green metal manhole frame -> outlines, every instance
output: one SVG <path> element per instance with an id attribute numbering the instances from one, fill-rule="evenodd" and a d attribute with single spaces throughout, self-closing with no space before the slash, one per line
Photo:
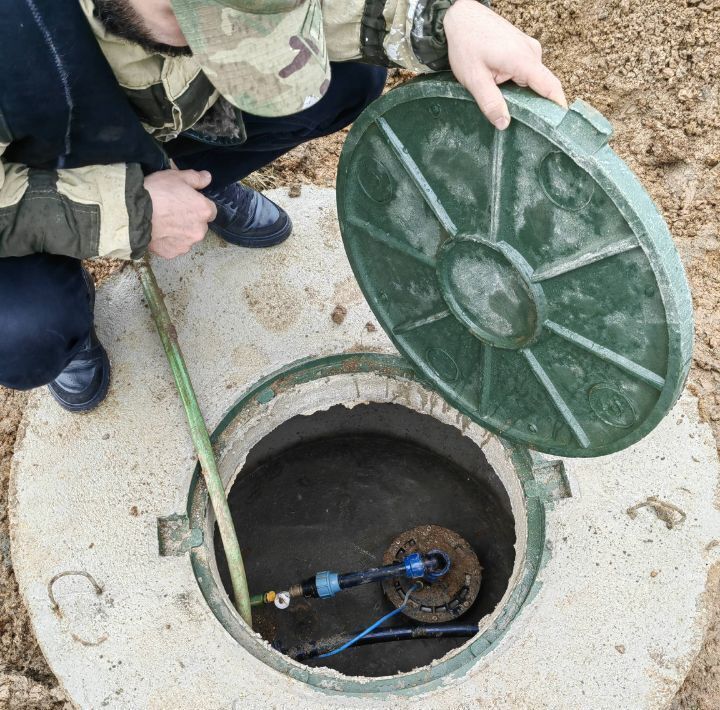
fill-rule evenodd
<path id="1" fill-rule="evenodd" d="M 612 125 L 595 108 L 578 99 L 567 110 L 525 88 L 508 83 L 501 88 L 512 118 L 539 134 L 583 169 L 607 195 L 630 227 L 652 266 L 665 310 L 667 327 L 668 365 L 661 394 L 647 418 L 627 435 L 608 444 L 587 450 L 577 446 L 569 447 L 551 444 L 542 447 L 518 439 L 517 444 L 551 455 L 573 457 L 594 457 L 615 453 L 636 443 L 652 431 L 668 413 L 683 391 L 691 363 L 693 344 L 693 314 L 691 296 L 684 268 L 667 226 L 651 198 L 627 165 L 607 144 L 612 132 Z M 390 111 L 399 105 L 427 98 L 475 102 L 473 97 L 448 71 L 416 78 L 392 90 L 371 104 L 355 122 L 344 144 L 338 167 L 336 199 L 339 220 L 351 267 L 365 298 L 392 342 L 401 353 L 405 352 L 404 346 L 375 307 L 375 297 L 348 246 L 347 212 L 345 198 L 348 183 L 357 178 L 350 169 L 355 151 L 368 129 Z M 422 361 L 416 366 L 440 394 L 453 406 L 481 426 L 505 438 L 511 436 L 463 405 L 440 377 L 436 376 Z"/>
<path id="2" fill-rule="evenodd" d="M 490 627 L 463 649 L 436 663 L 405 674 L 376 678 L 338 676 L 335 672 L 303 666 L 267 646 L 252 635 L 235 610 L 230 599 L 212 572 L 212 554 L 206 540 L 189 550 L 192 569 L 205 600 L 222 626 L 245 650 L 275 670 L 325 692 L 362 696 L 391 692 L 411 695 L 432 690 L 448 679 L 460 677 L 469 671 L 475 663 L 498 643 L 525 605 L 534 598 L 541 586 L 538 575 L 549 554 L 546 545 L 546 509 L 552 496 L 533 474 L 533 461 L 528 450 L 510 442 L 499 439 L 509 454 L 523 491 L 527 532 L 524 561 L 511 593 L 501 612 Z M 262 407 L 278 396 L 297 386 L 316 380 L 355 373 L 373 373 L 396 380 L 405 380 L 431 388 L 401 356 L 372 353 L 350 353 L 298 361 L 263 379 L 247 391 L 229 411 L 211 435 L 214 445 L 242 410 L 250 406 Z M 199 465 L 194 470 L 188 494 L 187 511 L 190 532 L 201 538 L 209 511 L 209 499 Z"/>

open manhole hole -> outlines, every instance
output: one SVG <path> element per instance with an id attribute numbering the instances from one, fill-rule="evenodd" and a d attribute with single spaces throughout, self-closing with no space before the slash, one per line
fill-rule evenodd
<path id="1" fill-rule="evenodd" d="M 285 590 L 325 569 L 342 573 L 379 566 L 400 558 L 398 551 L 413 552 L 411 538 L 401 536 L 411 530 L 437 526 L 452 532 L 447 544 L 468 543 L 464 555 L 468 585 L 473 586 L 468 555 L 474 552 L 482 568 L 480 588 L 463 592 L 463 582 L 452 579 L 450 595 L 461 603 L 477 594 L 470 606 L 457 615 L 416 613 L 433 595 L 421 595 L 412 617 L 397 613 L 382 628 L 415 627 L 426 623 L 474 625 L 494 610 L 506 592 L 515 562 L 515 523 L 508 494 L 479 447 L 456 428 L 397 404 L 375 403 L 348 408 L 340 404 L 325 411 L 289 419 L 255 445 L 229 493 L 229 503 L 242 546 L 251 593 Z M 289 609 L 281 610 L 271 604 L 253 608 L 253 628 L 277 649 L 313 667 L 326 666 L 348 675 L 379 676 L 405 672 L 427 664 L 466 642 L 468 637 L 413 639 L 354 646 L 330 658 L 307 658 L 315 648 L 333 648 L 397 607 L 397 586 L 377 582 L 342 591 L 332 598 L 293 598 Z M 214 544 L 220 576 L 229 594 L 231 587 L 217 530 Z"/>

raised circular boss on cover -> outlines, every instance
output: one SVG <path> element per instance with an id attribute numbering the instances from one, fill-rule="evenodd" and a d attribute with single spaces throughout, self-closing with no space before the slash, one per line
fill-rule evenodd
<path id="1" fill-rule="evenodd" d="M 668 230 L 655 205 L 623 161 L 606 145 L 613 129 L 602 115 L 580 100 L 566 110 L 518 86 L 502 87 L 513 120 L 507 131 L 498 131 L 484 118 L 470 94 L 447 73 L 414 80 L 386 94 L 367 108 L 354 125 L 342 150 L 337 187 L 339 223 L 350 262 L 368 303 L 398 348 L 446 400 L 476 422 L 511 440 L 554 455 L 589 457 L 612 453 L 635 443 L 654 428 L 680 396 L 690 365 L 693 332 L 691 298 L 684 271 Z"/>

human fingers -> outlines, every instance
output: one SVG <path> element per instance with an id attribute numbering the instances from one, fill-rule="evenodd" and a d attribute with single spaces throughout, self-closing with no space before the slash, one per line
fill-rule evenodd
<path id="1" fill-rule="evenodd" d="M 517 78 L 524 84 L 528 86 L 538 94 L 566 108 L 568 104 L 560 81 L 546 66 L 539 62 L 533 62 L 525 65 Z"/>
<path id="2" fill-rule="evenodd" d="M 474 97 L 482 112 L 493 125 L 500 130 L 504 130 L 510 124 L 510 113 L 504 98 L 491 72 L 485 68 L 479 68 L 467 79 L 466 87 Z"/>
<path id="3" fill-rule="evenodd" d="M 183 180 L 189 186 L 197 190 L 203 189 L 209 185 L 212 179 L 211 175 L 208 171 L 184 170 L 179 170 L 174 173 Z"/>

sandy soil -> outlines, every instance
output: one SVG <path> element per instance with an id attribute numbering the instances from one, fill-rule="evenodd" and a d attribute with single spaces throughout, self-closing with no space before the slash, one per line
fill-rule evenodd
<path id="1" fill-rule="evenodd" d="M 617 133 L 611 144 L 639 176 L 664 213 L 686 266 L 693 293 L 696 324 L 696 346 L 689 387 L 700 399 L 702 416 L 710 422 L 720 442 L 720 0 L 496 0 L 495 9 L 543 42 L 547 64 L 561 77 L 569 99 L 583 98 L 603 112 L 613 123 Z M 14 581 L 7 532 L 7 481 L 12 450 L 27 395 L 0 389 L 0 707 L 25 710 L 69 708 L 35 642 Z M 252 178 L 257 187 L 311 184 L 333 186 L 336 165 L 344 137 L 343 133 L 299 148 Z M 720 704 L 720 569 L 709 586 L 718 609 L 701 652 L 672 706 L 673 710 L 716 710 Z M 96 262 L 91 268 L 99 281 L 120 267 L 116 262 Z"/>

